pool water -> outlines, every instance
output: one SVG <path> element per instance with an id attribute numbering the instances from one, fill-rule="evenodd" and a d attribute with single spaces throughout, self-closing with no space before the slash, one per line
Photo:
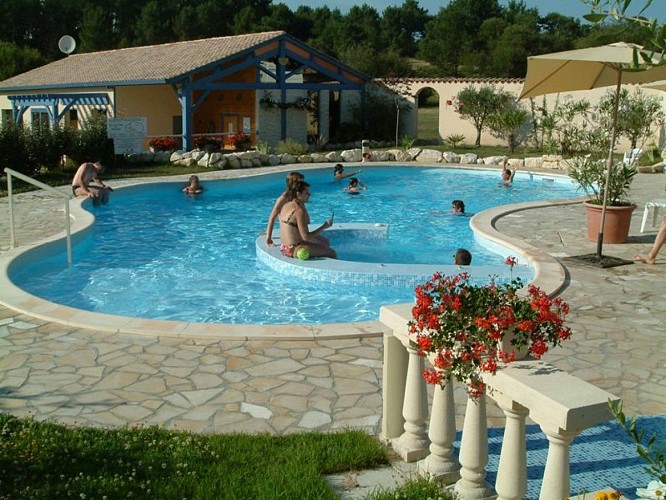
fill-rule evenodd
<path id="1" fill-rule="evenodd" d="M 207 181 L 203 195 L 189 196 L 180 192 L 181 184 L 161 183 L 114 191 L 110 204 L 92 209 L 97 221 L 84 239 L 73 248 L 73 266 L 68 267 L 63 254 L 24 267 L 11 278 L 18 286 L 33 294 L 64 305 L 108 314 L 198 322 L 281 324 L 377 320 L 380 306 L 413 300 L 413 290 L 384 285 L 356 288 L 352 284 L 324 286 L 319 283 L 277 273 L 256 260 L 255 243 L 257 234 L 265 230 L 267 217 L 277 196 L 284 190 L 286 172 L 231 180 Z M 473 253 L 473 265 L 503 265 L 505 256 L 492 253 L 474 241 L 467 216 L 453 215 L 450 209 L 452 199 L 463 199 L 469 215 L 494 206 L 537 200 L 576 197 L 574 186 L 569 181 L 518 173 L 513 188 L 498 187 L 499 172 L 393 166 L 365 168 L 360 177 L 369 189 L 353 197 L 342 190 L 347 181 L 332 181 L 332 169 L 309 170 L 305 172 L 312 194 L 308 208 L 313 223 L 318 224 L 335 212 L 335 222 L 368 222 L 389 224 L 389 237 L 386 241 L 344 239 L 332 240 L 340 259 L 369 262 L 451 264 L 456 249 L 463 246 Z"/>

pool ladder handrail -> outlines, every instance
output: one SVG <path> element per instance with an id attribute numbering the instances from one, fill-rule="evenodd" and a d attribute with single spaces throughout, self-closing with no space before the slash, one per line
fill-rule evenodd
<path id="1" fill-rule="evenodd" d="M 5 168 L 4 171 L 7 175 L 8 199 L 10 222 L 10 248 L 16 248 L 15 230 L 13 204 L 13 195 L 12 176 L 36 186 L 60 197 L 66 198 L 65 205 L 65 218 L 67 249 L 67 259 L 68 265 L 72 265 L 71 224 L 69 206 L 69 202 L 72 198 L 71 194 L 64 193 L 48 185 L 9 168 Z"/>

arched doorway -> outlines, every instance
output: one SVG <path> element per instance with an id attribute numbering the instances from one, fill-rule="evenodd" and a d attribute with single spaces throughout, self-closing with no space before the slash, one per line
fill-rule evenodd
<path id="1" fill-rule="evenodd" d="M 416 96 L 417 114 L 417 143 L 420 145 L 437 145 L 442 143 L 442 138 L 439 132 L 439 107 L 440 97 L 438 92 L 433 87 L 424 87 L 418 91 Z"/>

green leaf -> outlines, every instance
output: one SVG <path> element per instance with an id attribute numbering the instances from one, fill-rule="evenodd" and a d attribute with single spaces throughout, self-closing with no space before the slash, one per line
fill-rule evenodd
<path id="1" fill-rule="evenodd" d="M 607 14 L 597 13 L 589 13 L 591 14 L 582 15 L 584 19 L 591 23 L 599 23 L 605 20 L 608 16 Z"/>

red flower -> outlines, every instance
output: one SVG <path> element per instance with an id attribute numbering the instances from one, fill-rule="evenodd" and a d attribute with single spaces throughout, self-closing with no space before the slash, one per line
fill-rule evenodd
<path id="1" fill-rule="evenodd" d="M 453 379 L 465 383 L 469 394 L 477 397 L 486 389 L 480 378 L 482 372 L 495 373 L 500 363 L 508 364 L 515 360 L 516 350 L 512 349 L 507 353 L 500 348 L 500 342 L 508 328 L 514 327 L 515 340 L 511 343 L 517 348 L 527 346 L 531 355 L 538 359 L 552 347 L 571 337 L 571 330 L 564 326 L 564 320 L 569 311 L 569 306 L 559 298 L 551 298 L 536 286 L 528 285 L 526 295 L 519 291 L 523 286 L 520 278 L 512 278 L 504 282 L 494 279 L 487 285 L 474 285 L 470 283 L 470 275 L 463 273 L 448 277 L 436 272 L 429 281 L 415 288 L 416 304 L 412 310 L 412 319 L 407 326 L 409 334 L 414 335 L 419 354 L 431 360 L 433 368 L 423 374 L 430 383 L 444 384 Z M 516 257 L 508 257 L 505 262 L 513 268 L 517 263 Z"/>

